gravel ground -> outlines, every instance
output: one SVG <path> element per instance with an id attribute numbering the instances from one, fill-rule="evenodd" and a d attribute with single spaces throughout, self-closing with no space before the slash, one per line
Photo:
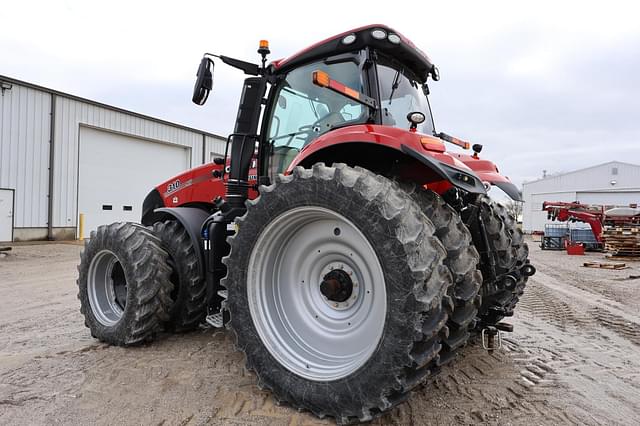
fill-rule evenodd
<path id="1" fill-rule="evenodd" d="M 245 371 L 242 356 L 235 351 L 227 333 L 208 329 L 180 335 L 165 335 L 152 344 L 133 348 L 108 347 L 92 338 L 83 323 L 76 294 L 76 266 L 81 246 L 66 244 L 15 246 L 9 256 L 0 256 L 0 395 L 0 424 L 211 424 L 296 425 L 333 424 L 276 404 L 270 395 L 257 389 L 255 376 Z M 413 394 L 408 401 L 374 423 L 381 424 L 638 424 L 640 417 L 640 279 L 628 278 L 640 274 L 639 262 L 627 262 L 630 268 L 622 270 L 583 269 L 582 262 L 589 260 L 604 261 L 602 253 L 568 256 L 562 252 L 542 252 L 531 243 L 531 259 L 539 271 L 532 279 L 514 317 L 510 319 L 516 330 L 505 337 L 503 349 L 490 354 L 473 344 L 464 349 L 462 356 L 431 383 Z"/>

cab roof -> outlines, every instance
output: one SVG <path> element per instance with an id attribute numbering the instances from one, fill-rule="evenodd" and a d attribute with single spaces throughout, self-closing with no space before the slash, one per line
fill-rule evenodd
<path id="1" fill-rule="evenodd" d="M 285 73 L 306 63 L 326 57 L 359 50 L 370 47 L 396 60 L 409 68 L 422 82 L 426 82 L 429 74 L 433 72 L 434 66 L 430 58 L 403 35 L 389 27 L 381 24 L 372 24 L 341 33 L 314 44 L 286 58 L 273 61 L 272 65 L 276 73 Z M 384 38 L 376 38 L 371 34 L 376 30 L 382 30 L 385 34 Z M 400 38 L 398 43 L 394 43 L 389 40 L 389 35 L 395 35 Z M 351 34 L 355 37 L 351 43 L 347 44 L 342 41 Z"/>

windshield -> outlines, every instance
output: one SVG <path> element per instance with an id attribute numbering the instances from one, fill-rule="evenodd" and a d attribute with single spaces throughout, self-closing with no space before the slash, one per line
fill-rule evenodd
<path id="1" fill-rule="evenodd" d="M 409 129 L 410 123 L 406 118 L 409 112 L 422 112 L 427 119 L 416 128 L 418 132 L 430 135 L 434 134 L 434 127 L 427 98 L 421 86 L 412 75 L 412 73 L 401 66 L 381 58 L 377 64 L 377 68 L 382 112 L 382 124 L 405 129 Z"/>
<path id="2" fill-rule="evenodd" d="M 321 70 L 326 72 L 334 79 L 360 92 L 364 91 L 362 75 L 357 55 L 341 62 L 327 64 L 327 60 L 313 63 L 293 70 L 277 85 L 276 102 L 269 124 L 269 141 L 272 145 L 270 163 L 270 170 L 272 175 L 283 172 L 302 148 L 323 134 L 337 127 L 366 122 L 369 112 L 367 107 L 333 91 L 314 85 L 312 81 L 312 71 Z"/>

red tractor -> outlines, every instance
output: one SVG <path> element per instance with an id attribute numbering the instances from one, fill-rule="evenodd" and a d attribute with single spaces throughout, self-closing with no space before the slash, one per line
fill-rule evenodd
<path id="1" fill-rule="evenodd" d="M 410 391 L 438 372 L 475 333 L 491 334 L 512 328 L 500 320 L 511 315 L 529 276 L 534 273 L 522 234 L 505 208 L 487 198 L 486 192 L 492 184 L 519 200 L 517 188 L 490 161 L 479 159 L 480 145 L 474 145 L 474 155 L 447 153 L 444 141 L 468 148 L 470 144 L 435 130 L 428 98 L 428 79 L 439 80 L 438 70 L 427 56 L 399 32 L 382 25 L 370 25 L 336 35 L 287 58 L 267 63 L 268 43 L 260 42 L 261 65 L 219 55 L 205 54 L 198 70 L 193 102 L 203 105 L 213 85 L 213 57 L 248 74 L 244 83 L 234 131 L 229 137 L 226 159 L 192 169 L 155 187 L 144 200 L 142 225 L 120 223 L 98 227 L 82 253 L 78 284 L 82 311 L 93 336 L 110 344 L 127 345 L 150 340 L 159 330 L 190 330 L 202 323 L 229 328 L 261 386 L 270 390 L 277 399 L 320 416 L 332 416 L 340 423 L 369 420 L 404 400 Z"/>

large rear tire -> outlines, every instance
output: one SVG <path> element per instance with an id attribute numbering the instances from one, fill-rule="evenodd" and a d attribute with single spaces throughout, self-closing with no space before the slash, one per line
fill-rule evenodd
<path id="1" fill-rule="evenodd" d="M 169 312 L 168 328 L 177 331 L 186 331 L 194 329 L 204 320 L 206 308 L 206 282 L 199 272 L 197 248 L 193 246 L 191 238 L 181 224 L 174 220 L 154 223 L 154 232 L 160 239 L 164 248 L 169 254 L 169 264 L 172 270 L 170 278 L 174 288 L 170 295 L 173 303 Z"/>
<path id="2" fill-rule="evenodd" d="M 81 304 L 81 312 L 85 318 L 85 324 L 90 330 L 92 336 L 102 341 L 115 345 L 132 345 L 151 339 L 161 328 L 162 322 L 168 319 L 168 311 L 171 304 L 170 294 L 172 285 L 169 279 L 170 269 L 167 264 L 168 254 L 162 249 L 159 239 L 148 229 L 142 226 L 130 223 L 116 223 L 99 227 L 91 235 L 82 253 L 77 283 L 79 290 L 78 297 Z"/>
<path id="3" fill-rule="evenodd" d="M 517 227 L 515 219 L 511 216 L 503 205 L 493 201 L 488 197 L 483 195 L 478 197 L 477 201 L 482 219 L 485 225 L 489 244 L 495 264 L 496 276 L 503 276 L 510 273 L 516 280 L 512 288 L 507 288 L 499 281 L 487 281 L 483 284 L 481 293 L 482 297 L 482 303 L 479 314 L 480 322 L 480 327 L 497 324 L 506 316 L 512 316 L 516 305 L 523 293 L 528 279 L 527 275 L 521 273 L 522 267 L 529 263 L 528 256 L 529 251 L 521 229 Z"/>
<path id="4" fill-rule="evenodd" d="M 312 170 L 297 167 L 291 176 L 278 176 L 274 185 L 261 188 L 261 197 L 248 203 L 247 213 L 237 220 L 237 233 L 230 239 L 231 251 L 225 261 L 229 272 L 223 283 L 228 290 L 227 308 L 237 348 L 246 354 L 247 368 L 256 372 L 260 386 L 272 391 L 276 399 L 321 416 L 333 416 L 339 424 L 369 420 L 404 400 L 410 390 L 422 383 L 437 369 L 441 340 L 447 333 L 446 323 L 453 306 L 448 293 L 453 280 L 443 261 L 447 253 L 436 235 L 436 229 L 412 199 L 393 182 L 363 169 L 335 163 L 333 168 L 317 163 Z"/>
<path id="5" fill-rule="evenodd" d="M 478 267 L 480 257 L 472 241 L 472 236 L 459 214 L 436 193 L 410 183 L 401 183 L 402 187 L 418 204 L 425 215 L 429 218 L 436 228 L 436 235 L 447 249 L 447 256 L 444 263 L 452 273 L 454 284 L 451 288 L 451 296 L 455 303 L 453 312 L 447 324 L 449 329 L 448 335 L 443 342 L 443 346 L 440 356 L 440 363 L 444 364 L 455 358 L 458 349 L 465 345 L 470 336 L 470 331 L 474 328 L 480 302 L 479 291 L 482 284 L 482 274 Z"/>

